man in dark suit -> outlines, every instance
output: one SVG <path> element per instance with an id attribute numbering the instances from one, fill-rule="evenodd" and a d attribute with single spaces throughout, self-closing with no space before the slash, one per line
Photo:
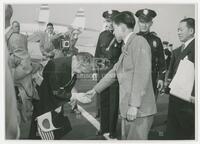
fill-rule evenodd
<path id="1" fill-rule="evenodd" d="M 187 139 L 194 139 L 195 137 L 195 113 L 194 104 L 187 101 L 182 100 L 172 95 L 170 95 L 169 99 L 168 116 L 166 134 L 166 139 L 180 140 Z M 195 20 L 192 18 L 186 18 L 182 20 L 181 20 L 179 24 L 178 32 L 178 36 L 180 40 L 183 44 L 178 48 L 173 51 L 172 54 L 171 63 L 170 63 L 168 80 L 170 81 L 174 76 L 178 68 L 179 64 L 182 59 L 186 58 L 190 61 L 195 64 L 195 41 L 194 37 L 195 31 Z M 193 87 L 192 96 L 195 96 L 194 89 L 194 85 Z M 191 97 L 191 100 L 194 100 L 194 97 Z"/>
<path id="2" fill-rule="evenodd" d="M 88 73 L 92 71 L 93 67 L 93 56 L 90 54 L 86 52 L 80 52 L 75 56 L 71 57 L 67 57 L 67 56 L 54 59 L 50 60 L 45 67 L 43 71 L 43 79 L 44 79 L 38 89 L 38 92 L 40 99 L 39 101 L 34 101 L 34 108 L 31 127 L 30 134 L 30 138 L 35 140 L 36 136 L 36 132 L 37 124 L 35 120 L 35 118 L 47 112 L 52 111 L 61 106 L 68 101 L 69 101 L 69 99 L 65 99 L 60 97 L 58 97 L 59 90 L 63 87 L 67 85 L 68 85 L 68 90 L 70 95 L 71 90 L 75 84 L 77 78 L 77 74 L 82 73 Z M 63 114 L 63 110 L 59 113 Z"/>
<path id="3" fill-rule="evenodd" d="M 117 41 L 114 37 L 112 23 L 112 18 L 119 13 L 119 12 L 115 10 L 110 10 L 112 11 L 105 11 L 103 14 L 104 19 L 105 17 L 106 26 L 104 31 L 100 33 L 95 53 L 95 57 L 98 58 L 104 59 L 110 62 L 108 66 L 103 68 L 99 68 L 98 75 L 98 81 L 109 71 L 118 60 L 119 57 L 121 53 L 121 46 L 122 44 L 118 42 Z M 119 101 L 119 87 L 118 82 L 116 82 L 108 88 L 102 92 L 100 93 L 100 97 L 98 97 L 97 101 L 97 105 L 99 105 L 100 123 L 100 130 L 98 133 L 99 135 L 109 132 L 110 134 L 109 136 L 112 138 L 116 137 L 116 129 L 118 117 Z"/>
<path id="4" fill-rule="evenodd" d="M 160 92 L 163 88 L 165 75 L 165 60 L 164 56 L 163 47 L 161 39 L 157 36 L 156 37 L 155 32 L 150 32 L 150 29 L 153 23 L 152 19 L 157 15 L 155 11 L 148 9 L 140 9 L 142 10 L 138 10 L 135 15 L 138 17 L 138 23 L 140 32 L 138 33 L 137 34 L 144 37 L 148 42 L 151 48 L 152 58 L 152 80 L 155 96 L 157 100 L 158 92 L 159 90 Z"/>

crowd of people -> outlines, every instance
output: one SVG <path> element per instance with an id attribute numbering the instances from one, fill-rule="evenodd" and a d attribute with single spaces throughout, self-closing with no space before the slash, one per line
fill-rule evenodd
<path id="1" fill-rule="evenodd" d="M 109 138 L 116 138 L 117 129 L 118 109 L 121 117 L 121 139 L 132 140 L 147 140 L 149 132 L 152 127 L 153 122 L 153 118 L 157 112 L 157 106 L 156 106 L 158 95 L 162 95 L 164 93 L 169 94 L 170 89 L 169 85 L 175 75 L 179 65 L 180 61 L 186 58 L 194 64 L 194 56 L 195 46 L 194 48 L 195 20 L 192 18 L 186 18 L 180 21 L 178 29 L 179 41 L 185 45 L 173 50 L 173 45 L 166 41 L 162 41 L 155 32 L 151 32 L 150 29 L 153 23 L 153 19 L 157 14 L 154 10 L 148 9 L 141 9 L 136 12 L 135 15 L 138 19 L 139 32 L 134 34 L 134 29 L 136 21 L 132 12 L 127 11 L 119 12 L 116 10 L 107 11 L 102 14 L 107 24 L 106 30 L 102 32 L 99 36 L 95 54 L 96 57 L 105 58 L 111 61 L 110 67 L 108 69 L 98 70 L 99 77 L 97 85 L 91 90 L 86 93 L 86 96 L 91 98 L 96 95 L 99 100 L 97 108 L 97 117 L 100 117 L 100 131 L 96 132 L 99 136 L 109 132 Z M 167 122 L 167 126 L 165 135 L 165 139 L 172 140 L 191 139 L 195 139 L 195 127 L 194 94 L 194 81 L 193 84 L 193 89 L 188 102 L 170 94 L 169 98 L 169 102 Z M 103 72 L 104 76 L 100 77 Z"/>
<path id="2" fill-rule="evenodd" d="M 105 30 L 100 33 L 96 47 L 95 56 L 87 52 L 79 52 L 75 45 L 81 32 L 79 29 L 70 28 L 67 32 L 55 34 L 53 23 L 48 23 L 44 32 L 40 37 L 40 50 L 46 63 L 33 62 L 29 53 L 27 36 L 20 33 L 20 23 L 17 21 L 10 22 L 13 12 L 12 5 L 6 5 L 5 10 L 5 16 L 6 70 L 6 139 L 19 139 L 20 135 L 20 123 L 25 122 L 31 119 L 29 139 L 47 139 L 59 139 L 71 129 L 70 123 L 63 123 L 63 120 L 69 121 L 64 114 L 63 104 L 70 101 L 72 106 L 72 110 L 78 111 L 76 100 L 71 99 L 72 92 L 77 79 L 77 74 L 86 73 L 97 73 L 97 83 L 93 89 L 86 92 L 85 97 L 90 99 L 97 94 L 96 113 L 96 118 L 100 118 L 100 130 L 95 134 L 102 135 L 108 132 L 110 138 L 116 138 L 118 133 L 117 128 L 119 113 L 121 118 L 121 139 L 128 140 L 147 140 L 149 132 L 152 127 L 157 110 L 157 100 L 158 96 L 164 93 L 169 94 L 170 92 L 169 84 L 173 79 L 179 66 L 180 61 L 186 58 L 191 62 L 195 64 L 195 40 L 194 36 L 195 32 L 195 20 L 192 18 L 187 18 L 180 20 L 178 31 L 178 36 L 182 44 L 179 48 L 174 49 L 172 44 L 166 41 L 162 41 L 156 33 L 151 31 L 153 20 L 157 15 L 156 11 L 149 9 L 141 9 L 135 12 L 135 15 L 129 11 L 125 11 L 111 10 L 103 12 L 102 16 L 105 20 Z M 195 139 L 195 112 L 194 107 L 195 85 L 193 85 L 190 101 L 185 101 L 171 94 L 169 97 L 169 102 L 166 133 L 165 137 L 169 140 Z M 108 61 L 107 67 L 101 67 L 94 69 L 94 57 Z M 50 121 L 50 129 L 45 128 L 40 124 L 43 116 Z M 136 24 L 135 16 L 139 19 L 138 20 L 139 32 L 135 34 L 134 29 Z M 59 130 L 53 128 L 54 127 L 64 127 Z M 42 73 L 41 77 L 37 77 L 38 73 Z M 51 121 L 48 116 L 52 117 Z M 37 79 L 41 79 L 39 83 Z"/>
<path id="3" fill-rule="evenodd" d="M 42 60 L 47 61 L 43 63 L 33 61 L 28 50 L 28 44 L 27 36 L 20 33 L 20 23 L 17 21 L 13 21 L 10 27 L 10 20 L 13 13 L 12 5 L 6 5 L 5 13 L 6 29 L 5 39 L 7 55 L 6 56 L 7 61 L 5 66 L 8 66 L 8 71 L 7 76 L 9 80 L 5 80 L 7 85 L 11 84 L 13 90 L 11 95 L 10 93 L 9 86 L 5 94 L 10 96 L 6 102 L 6 119 L 11 119 L 8 117 L 13 117 L 12 121 L 6 123 L 6 138 L 10 139 L 19 138 L 20 134 L 20 127 L 21 123 L 31 121 L 29 139 L 38 139 L 38 129 L 41 128 L 40 135 L 40 139 L 57 139 L 67 132 L 67 129 L 70 130 L 71 125 L 61 126 L 55 124 L 61 124 L 63 120 L 68 120 L 68 118 L 64 117 L 63 104 L 70 101 L 72 106 L 72 111 L 77 111 L 76 100 L 71 100 L 71 93 L 77 78 L 77 74 L 82 73 L 90 73 L 93 69 L 93 56 L 87 52 L 78 52 L 78 50 L 75 46 L 78 36 L 82 32 L 78 29 L 71 29 L 65 33 L 61 33 L 55 34 L 53 24 L 48 22 L 45 32 L 40 34 L 40 50 L 43 56 Z M 53 122 L 56 121 L 54 125 L 65 128 L 64 132 L 61 130 L 56 132 L 53 137 L 48 136 L 48 138 L 43 136 L 44 130 L 39 126 L 40 120 L 35 121 L 40 115 L 56 110 L 56 114 L 52 112 Z M 15 115 L 10 116 L 8 112 L 13 110 L 14 108 Z M 16 103 L 11 110 L 10 108 L 10 102 Z M 18 132 L 13 130 L 18 128 Z M 9 101 L 12 97 L 13 101 Z M 16 125 L 15 129 L 12 125 Z"/>

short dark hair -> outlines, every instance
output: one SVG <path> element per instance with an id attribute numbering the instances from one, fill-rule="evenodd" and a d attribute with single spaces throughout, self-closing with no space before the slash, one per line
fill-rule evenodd
<path id="1" fill-rule="evenodd" d="M 21 24 L 17 21 L 15 19 L 12 23 L 13 26 L 15 24 L 13 23 Z"/>
<path id="2" fill-rule="evenodd" d="M 124 11 L 120 13 L 113 18 L 113 22 L 118 25 L 122 23 L 124 24 L 129 28 L 134 29 L 135 25 L 135 21 L 134 14 L 132 12 L 128 11 Z"/>
<path id="3" fill-rule="evenodd" d="M 181 22 L 186 22 L 188 28 L 192 28 L 194 31 L 195 34 L 195 20 L 192 18 L 186 18 L 180 21 Z"/>
<path id="4" fill-rule="evenodd" d="M 52 23 L 48 23 L 47 26 L 48 28 L 48 26 L 52 26 L 53 28 L 53 24 Z"/>

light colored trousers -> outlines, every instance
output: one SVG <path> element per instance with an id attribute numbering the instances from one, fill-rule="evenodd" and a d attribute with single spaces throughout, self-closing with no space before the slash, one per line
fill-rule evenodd
<path id="1" fill-rule="evenodd" d="M 143 117 L 139 117 L 137 118 L 133 121 L 128 121 L 124 118 L 122 118 L 121 124 L 122 140 L 147 140 L 148 138 L 148 134 L 152 125 L 153 121 L 153 115 L 150 116 Z"/>

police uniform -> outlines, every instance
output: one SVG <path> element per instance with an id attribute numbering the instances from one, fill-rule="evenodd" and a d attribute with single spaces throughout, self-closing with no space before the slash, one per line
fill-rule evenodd
<path id="1" fill-rule="evenodd" d="M 98 99 L 97 100 L 97 106 L 99 102 L 100 108 L 100 128 L 101 132 L 99 134 L 110 132 L 110 136 L 116 136 L 116 128 L 118 116 L 119 102 L 119 87 L 118 82 L 115 82 L 115 83 L 101 93 L 100 94 Z M 121 48 L 122 44 L 117 42 L 114 36 L 113 31 L 107 30 L 104 31 L 100 33 L 95 53 L 95 57 L 98 58 L 104 58 L 108 60 L 110 64 L 109 64 L 108 68 L 99 70 L 98 73 L 98 81 L 109 71 L 118 60 L 119 57 L 121 53 Z M 107 11 L 102 14 L 105 19 L 109 19 L 119 13 L 120 12 L 116 11 L 112 10 L 113 11 Z"/>
<path id="2" fill-rule="evenodd" d="M 144 37 L 148 42 L 151 48 L 152 56 L 152 79 L 153 87 L 156 98 L 157 100 L 157 80 L 163 80 L 164 82 L 165 75 L 165 71 L 166 69 L 165 64 L 165 60 L 164 56 L 163 47 L 161 39 L 157 36 L 155 32 L 151 32 L 147 31 L 148 32 L 141 32 L 141 31 L 136 35 L 140 35 Z M 148 9 L 140 9 L 142 10 L 138 10 L 135 15 L 138 17 L 139 21 L 145 22 L 149 22 L 150 21 L 157 15 L 155 11 Z"/>

